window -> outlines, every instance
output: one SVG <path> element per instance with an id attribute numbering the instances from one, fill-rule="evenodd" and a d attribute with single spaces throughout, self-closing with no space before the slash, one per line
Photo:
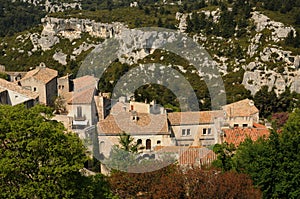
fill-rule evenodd
<path id="1" fill-rule="evenodd" d="M 234 124 L 234 127 L 239 127 L 239 125 L 238 124 Z"/>
<path id="2" fill-rule="evenodd" d="M 190 129 L 187 129 L 187 133 L 186 131 L 187 136 L 191 135 Z"/>
<path id="3" fill-rule="evenodd" d="M 83 107 L 79 106 L 77 108 L 77 117 L 82 117 L 82 108 Z"/>
<path id="4" fill-rule="evenodd" d="M 151 141 L 152 140 L 148 139 L 146 141 L 146 149 L 151 149 Z"/>
<path id="5" fill-rule="evenodd" d="M 37 91 L 36 87 L 33 87 L 33 90 L 34 92 Z"/>
<path id="6" fill-rule="evenodd" d="M 161 144 L 161 141 L 159 140 L 158 139 L 157 144 Z"/>
<path id="7" fill-rule="evenodd" d="M 211 132 L 211 128 L 208 128 L 208 133 L 210 136 Z"/>
<path id="8" fill-rule="evenodd" d="M 244 129 L 246 127 L 248 127 L 248 124 L 243 124 Z"/>
<path id="9" fill-rule="evenodd" d="M 142 145 L 142 141 L 143 140 L 139 139 L 137 140 L 137 144 Z"/>
<path id="10" fill-rule="evenodd" d="M 182 129 L 182 136 L 186 136 L 186 129 Z"/>
<path id="11" fill-rule="evenodd" d="M 190 136 L 191 134 L 191 133 L 190 129 L 182 129 L 182 136 Z"/>
<path id="12" fill-rule="evenodd" d="M 203 130 L 203 135 L 206 135 L 207 133 L 207 129 L 205 127 Z"/>

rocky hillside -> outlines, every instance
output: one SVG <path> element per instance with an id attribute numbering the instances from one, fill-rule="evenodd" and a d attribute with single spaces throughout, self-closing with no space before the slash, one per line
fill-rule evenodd
<path id="1" fill-rule="evenodd" d="M 37 1 L 26 1 L 31 5 L 40 6 L 46 14 L 40 21 L 40 25 L 31 27 L 22 32 L 0 38 L 0 64 L 4 65 L 7 70 L 27 70 L 43 61 L 48 66 L 59 70 L 59 74 L 76 73 L 82 61 L 91 50 L 106 39 L 117 35 L 126 29 L 147 26 L 155 26 L 176 29 L 187 34 L 206 48 L 216 62 L 223 77 L 228 93 L 228 101 L 234 101 L 238 98 L 251 97 L 250 94 L 255 95 L 264 85 L 268 87 L 269 91 L 273 89 L 278 96 L 287 89 L 300 93 L 300 23 L 297 14 L 300 9 L 300 5 L 298 1 L 293 2 L 294 8 L 283 10 L 285 4 L 280 4 L 281 7 L 271 10 L 264 1 L 242 1 L 236 0 L 217 2 L 219 1 L 160 1 L 148 2 L 142 1 L 122 3 L 115 1 L 111 5 L 106 1 L 90 1 L 90 4 L 77 1 Z M 196 82 L 192 67 L 182 59 L 178 58 L 174 64 L 174 58 L 161 51 L 133 52 L 127 59 L 117 61 L 110 71 L 113 75 L 108 75 L 103 84 L 105 92 L 112 88 L 116 80 L 127 70 L 137 65 L 155 61 L 165 64 L 170 64 L 189 79 L 195 80 L 192 84 L 199 92 L 198 97 L 205 99 L 206 94 L 199 90 L 207 90 L 200 77 Z"/>

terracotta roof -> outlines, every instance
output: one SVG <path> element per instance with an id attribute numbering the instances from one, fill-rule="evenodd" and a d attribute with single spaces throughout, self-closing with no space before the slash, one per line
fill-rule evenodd
<path id="1" fill-rule="evenodd" d="M 112 99 L 111 105 L 112 103 L 112 107 L 110 113 L 111 111 L 111 114 L 115 115 L 121 113 L 119 112 L 124 112 L 124 108 L 127 110 L 125 111 L 129 111 L 130 105 L 129 103 L 123 102 L 117 102 L 113 100 Z"/>
<path id="2" fill-rule="evenodd" d="M 159 154 L 170 153 L 177 154 L 178 160 L 179 165 L 200 165 L 209 164 L 214 160 L 216 159 L 216 154 L 211 150 L 205 147 L 197 146 L 156 146 L 154 150 Z"/>
<path id="3" fill-rule="evenodd" d="M 0 78 L 0 88 L 3 90 L 10 90 L 18 93 L 27 97 L 31 99 L 35 99 L 39 97 L 38 93 L 25 89 L 24 89 L 20 86 L 17 85 L 17 84 L 10 82 L 9 82 L 5 80 Z"/>
<path id="4" fill-rule="evenodd" d="M 246 116 L 250 116 L 259 112 L 259 111 L 255 106 L 253 101 L 248 99 L 246 99 L 233 103 L 229 104 L 222 107 L 223 110 L 226 111 L 227 116 L 230 117 L 235 117 L 242 116 L 242 117 Z"/>
<path id="5" fill-rule="evenodd" d="M 97 86 L 98 79 L 92 76 L 87 76 L 89 75 L 85 76 L 79 77 L 73 80 L 74 86 L 74 92 L 70 92 L 72 93 L 72 97 L 69 101 L 68 99 L 68 104 L 91 104 L 94 98 Z"/>
<path id="6" fill-rule="evenodd" d="M 37 67 L 37 68 L 26 73 L 26 75 L 19 81 L 25 80 L 31 78 L 35 78 L 35 79 L 44 83 L 47 83 L 53 79 L 58 76 L 58 72 L 55 70 L 49 68 L 43 67 Z"/>
<path id="7" fill-rule="evenodd" d="M 178 162 L 179 162 L 180 165 L 200 165 L 209 164 L 216 159 L 217 156 L 216 155 L 213 151 L 207 148 L 203 147 L 204 148 L 188 148 L 190 149 L 180 151 L 179 158 Z"/>
<path id="8" fill-rule="evenodd" d="M 215 118 L 218 117 L 222 117 L 224 116 L 224 112 L 222 111 L 202 111 L 200 112 L 180 112 L 168 113 L 168 120 L 169 120 L 171 125 L 190 124 L 200 124 L 213 123 Z"/>
<path id="9" fill-rule="evenodd" d="M 81 90 L 85 90 L 89 88 L 97 88 L 97 84 L 99 80 L 99 79 L 92 76 L 86 75 L 87 76 L 77 77 L 77 78 L 73 80 L 74 86 L 74 91 L 76 92 Z"/>
<path id="10" fill-rule="evenodd" d="M 169 134 L 168 129 L 167 119 L 166 115 L 156 115 L 145 113 L 136 113 L 137 120 L 133 120 L 131 112 L 121 112 L 117 115 L 111 115 L 107 116 L 103 121 L 98 122 L 98 130 L 100 135 L 117 135 L 123 132 L 129 133 L 133 135 L 135 134 L 139 135 L 140 134 L 148 135 L 153 134 L 165 134 L 165 135 Z"/>
<path id="11" fill-rule="evenodd" d="M 88 89 L 80 91 L 81 92 L 74 91 L 76 92 L 72 92 L 71 91 L 72 95 L 71 99 L 68 100 L 68 104 L 91 104 L 94 98 L 95 92 L 95 88 L 88 88 Z"/>
<path id="12" fill-rule="evenodd" d="M 224 135 L 224 141 L 230 144 L 231 143 L 232 143 L 236 146 L 237 146 L 241 143 L 248 137 L 255 141 L 260 137 L 264 137 L 262 136 L 268 137 L 270 133 L 268 129 L 263 125 L 255 123 L 253 124 L 254 128 L 239 128 L 227 129 L 223 129 Z"/>

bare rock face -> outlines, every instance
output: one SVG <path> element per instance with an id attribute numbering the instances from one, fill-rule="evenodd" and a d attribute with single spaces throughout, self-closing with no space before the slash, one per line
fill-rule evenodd
<path id="1" fill-rule="evenodd" d="M 187 28 L 187 23 L 186 21 L 188 16 L 189 18 L 189 14 L 186 14 L 178 12 L 176 14 L 176 20 L 177 20 L 179 21 L 178 28 L 180 32 L 185 32 L 185 31 Z"/>
<path id="2" fill-rule="evenodd" d="M 254 12 L 252 12 L 252 19 L 253 19 L 256 26 L 256 31 L 259 32 L 264 31 L 262 30 L 267 29 L 272 30 L 272 35 L 271 39 L 276 42 L 280 41 L 285 38 L 286 38 L 289 32 L 293 30 L 294 32 L 295 30 L 293 27 L 289 26 L 285 26 L 283 23 L 279 22 L 271 21 L 270 18 L 256 11 Z"/>
<path id="3" fill-rule="evenodd" d="M 44 28 L 43 33 L 45 34 L 54 32 L 57 36 L 59 34 L 66 38 L 72 40 L 75 38 L 79 38 L 81 33 L 85 33 L 84 32 L 88 33 L 92 36 L 96 37 L 107 38 L 113 37 L 115 34 L 119 34 L 122 30 L 126 28 L 122 23 L 116 22 L 115 22 L 111 24 L 96 22 L 94 20 L 86 19 L 71 18 L 69 19 L 62 19 L 49 17 L 45 17 L 42 21 Z"/>
<path id="4" fill-rule="evenodd" d="M 296 91 L 294 92 L 300 93 L 300 71 L 291 72 L 287 72 L 287 74 L 286 75 L 282 75 L 270 70 L 256 70 L 252 71 L 246 71 L 244 74 L 243 82 L 242 83 L 248 91 L 249 90 L 250 90 L 252 95 L 253 95 L 260 90 L 262 86 L 268 86 L 270 92 L 274 86 L 275 90 L 276 94 L 278 95 L 283 92 L 284 92 L 287 86 L 290 86 L 291 91 Z"/>
<path id="5" fill-rule="evenodd" d="M 120 34 L 123 29 L 126 29 L 126 26 L 121 23 L 115 22 L 111 24 L 96 22 L 92 20 L 86 19 L 79 19 L 75 18 L 65 19 L 47 17 L 42 19 L 43 29 L 41 34 L 35 33 L 30 36 L 31 41 L 34 47 L 32 50 L 33 52 L 41 48 L 43 51 L 50 50 L 52 46 L 56 45 L 60 41 L 59 37 L 65 38 L 70 40 L 70 41 L 81 38 L 81 33 L 87 33 L 93 37 L 106 38 L 110 38 L 117 34 Z"/>
<path id="6" fill-rule="evenodd" d="M 57 61 L 61 64 L 63 65 L 67 65 L 67 54 L 64 54 L 64 53 L 60 51 L 61 52 L 57 52 L 53 55 L 53 59 Z"/>

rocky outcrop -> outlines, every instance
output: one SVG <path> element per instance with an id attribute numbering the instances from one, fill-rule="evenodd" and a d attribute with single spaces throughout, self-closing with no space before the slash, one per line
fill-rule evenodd
<path id="1" fill-rule="evenodd" d="M 57 61 L 61 64 L 63 65 L 67 65 L 67 54 L 62 53 L 64 52 L 58 51 L 60 52 L 57 52 L 53 55 L 53 59 Z"/>
<path id="2" fill-rule="evenodd" d="M 80 19 L 76 18 L 64 19 L 47 17 L 42 19 L 43 29 L 41 34 L 36 33 L 32 34 L 30 38 L 34 47 L 32 51 L 35 51 L 40 48 L 44 51 L 46 50 L 50 50 L 53 45 L 59 43 L 59 37 L 65 38 L 70 40 L 70 41 L 81 38 L 81 33 L 87 33 L 94 37 L 104 38 L 108 38 L 112 37 L 117 34 L 120 34 L 121 31 L 127 28 L 121 23 L 115 22 L 111 24 L 96 22 L 92 20 L 86 19 Z"/>
<path id="3" fill-rule="evenodd" d="M 274 88 L 277 95 L 285 91 L 286 87 L 290 87 L 291 91 L 294 91 L 300 93 L 300 71 L 289 72 L 285 70 L 284 74 L 279 74 L 273 71 L 265 69 L 266 70 L 262 70 L 246 71 L 244 74 L 243 82 L 242 82 L 246 89 L 250 90 L 253 95 L 260 90 L 262 86 L 268 86 L 269 90 L 269 91 L 273 88 Z"/>
<path id="4" fill-rule="evenodd" d="M 287 37 L 288 33 L 293 30 L 294 32 L 295 30 L 293 27 L 289 26 L 285 26 L 283 23 L 279 22 L 273 21 L 268 17 L 267 16 L 262 14 L 257 11 L 253 12 L 252 13 L 252 18 L 256 26 L 256 31 L 259 32 L 263 31 L 264 29 L 268 29 L 272 31 L 272 34 L 271 39 L 276 42 L 277 42 Z"/>
<path id="5" fill-rule="evenodd" d="M 49 13 L 60 12 L 62 12 L 66 10 L 74 9 L 81 10 L 81 3 L 78 1 L 77 3 L 76 1 L 71 3 L 67 3 L 58 1 L 54 3 L 53 2 L 53 1 L 46 0 L 44 5 L 45 7 L 45 11 Z"/>

